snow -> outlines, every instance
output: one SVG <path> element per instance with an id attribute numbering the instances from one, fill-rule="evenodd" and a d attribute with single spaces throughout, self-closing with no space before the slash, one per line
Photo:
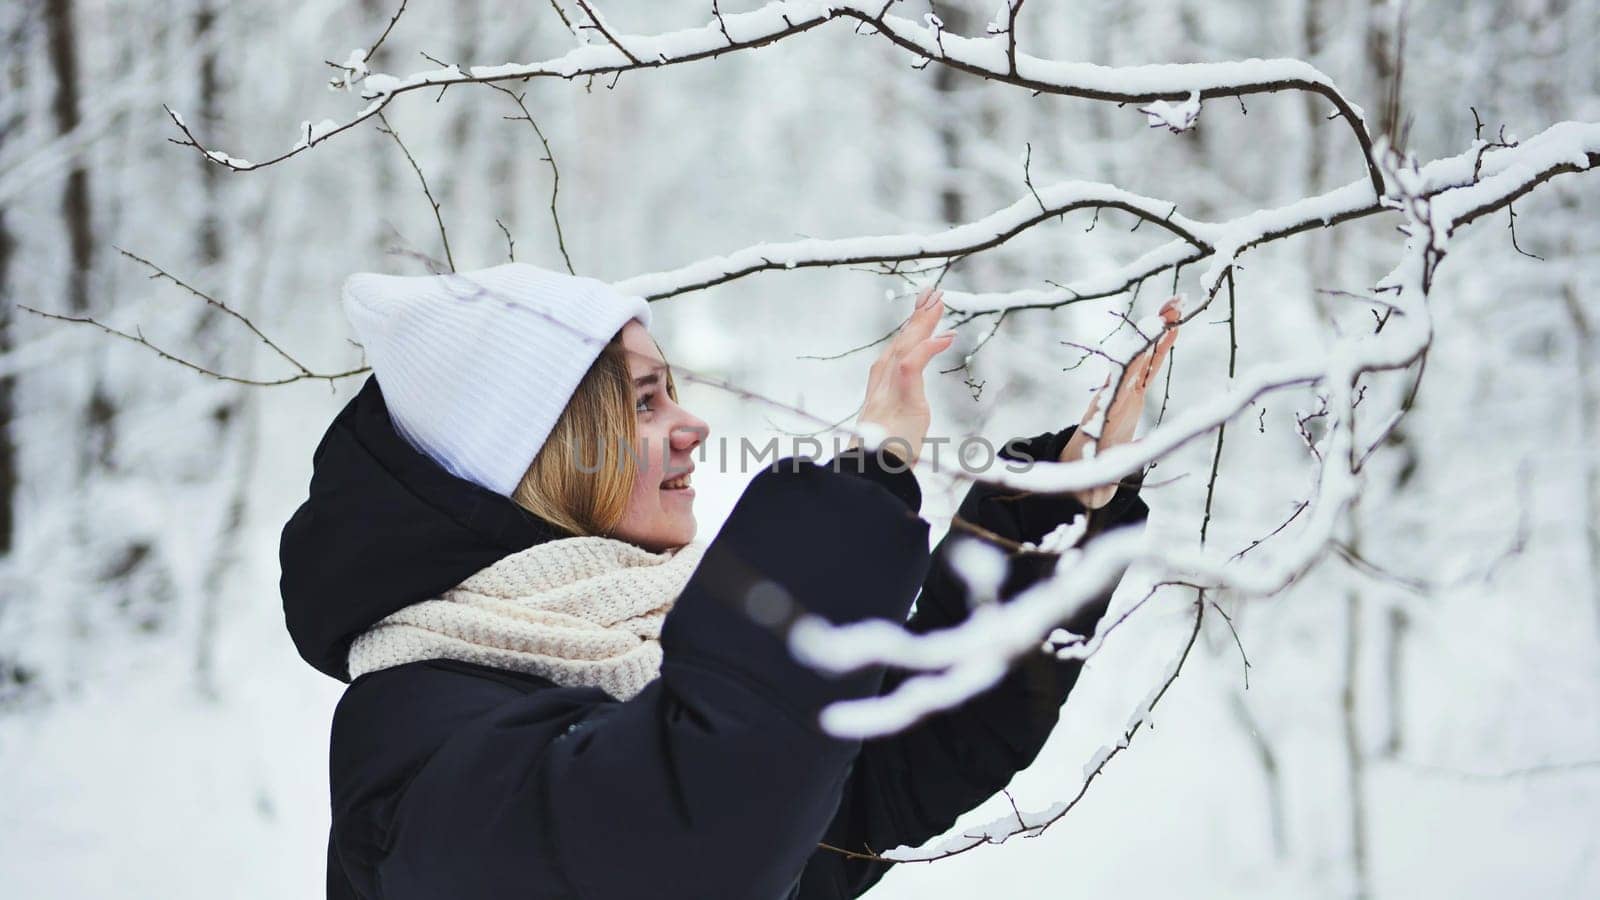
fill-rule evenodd
<path id="1" fill-rule="evenodd" d="M 951 562 L 955 571 L 967 584 L 972 606 L 996 601 L 1007 570 L 1006 554 L 990 543 L 975 538 L 956 542 L 952 550 Z"/>
<path id="2" fill-rule="evenodd" d="M 1067 807 L 1066 803 L 1056 803 L 1041 812 L 1014 811 L 994 820 L 975 827 L 963 828 L 959 833 L 922 849 L 907 847 L 902 845 L 882 854 L 886 858 L 904 862 L 929 861 L 964 851 L 978 844 L 1001 844 L 1011 837 L 1019 835 L 1032 836 L 1040 828 L 1057 817 Z"/>
<path id="3" fill-rule="evenodd" d="M 1083 765 L 1082 774 L 1083 779 L 1087 780 L 1110 758 L 1115 751 L 1115 747 L 1102 745 Z"/>
<path id="4" fill-rule="evenodd" d="M 213 160 L 231 168 L 240 169 L 249 169 L 254 167 L 254 164 L 247 160 L 233 157 L 224 152 L 217 150 L 208 150 L 205 154 Z"/>
<path id="5" fill-rule="evenodd" d="M 394 93 L 406 85 L 406 81 L 391 75 L 379 73 L 374 73 L 367 76 L 362 82 L 363 90 L 361 95 L 365 98 L 371 98 Z"/>
<path id="6" fill-rule="evenodd" d="M 1068 550 L 1074 548 L 1086 533 L 1088 522 L 1086 515 L 1079 514 L 1070 521 L 1057 526 L 1044 536 L 1037 549 L 1046 552 L 1064 553 Z"/>
<path id="7" fill-rule="evenodd" d="M 1514 148 L 1489 151 L 1485 154 L 1478 184 L 1447 191 L 1431 201 L 1439 221 L 1449 222 L 1476 207 L 1484 205 L 1497 198 L 1508 195 L 1543 171 L 1565 164 L 1587 170 L 1589 154 L 1600 154 L 1600 123 L 1564 122 L 1552 126 Z M 1435 190 L 1441 183 L 1440 173 L 1425 173 L 1418 189 Z M 1470 173 L 1456 173 L 1459 184 Z"/>
<path id="8" fill-rule="evenodd" d="M 951 290 L 946 293 L 946 306 L 954 311 L 967 312 L 996 312 L 1019 307 L 1068 301 L 1078 297 L 1101 296 L 1114 292 L 1132 282 L 1201 258 L 1205 253 L 1180 239 L 1168 242 L 1141 254 L 1130 262 L 1067 282 L 1060 288 L 1024 288 L 1000 292 L 973 293 Z"/>
<path id="9" fill-rule="evenodd" d="M 854 427 L 861 440 L 861 446 L 868 451 L 875 452 L 882 448 L 885 441 L 889 439 L 891 435 L 887 428 L 877 422 L 869 421 L 858 421 Z"/>
<path id="10" fill-rule="evenodd" d="M 734 274 L 770 267 L 775 259 L 801 266 L 828 260 L 891 256 L 939 257 L 981 243 L 992 242 L 1028 223 L 1040 219 L 1039 202 L 1052 211 L 1072 205 L 1116 203 L 1144 210 L 1179 227 L 1204 232 L 1208 226 L 1176 212 L 1174 204 L 1101 183 L 1071 180 L 1037 187 L 1038 200 L 1028 191 L 1008 206 L 956 227 L 934 232 L 888 234 L 829 239 L 809 238 L 794 241 L 758 243 L 725 255 L 708 257 L 681 267 L 622 279 L 614 285 L 625 293 L 653 296 L 674 292 L 691 285 L 714 283 Z M 953 290 L 946 291 L 946 306 L 963 312 L 996 307 L 970 302 L 969 295 Z M 1027 302 L 1012 294 L 1011 305 Z M 1165 251 L 1160 259 L 1167 260 L 1173 255 Z"/>
<path id="11" fill-rule="evenodd" d="M 1010 75 L 1013 63 L 1004 41 L 950 34 L 934 12 L 925 13 L 920 23 L 891 14 L 878 15 L 888 7 L 870 0 L 842 0 L 822 4 L 811 0 L 774 0 L 755 10 L 713 17 L 699 26 L 651 35 L 619 34 L 614 27 L 606 26 L 613 39 L 580 45 L 553 59 L 532 63 L 470 66 L 464 71 L 454 64 L 401 77 L 367 71 L 363 55 L 360 65 L 363 98 L 372 100 L 419 87 L 477 80 L 556 76 L 570 79 L 586 74 L 612 71 L 632 64 L 632 58 L 666 62 L 697 59 L 718 53 L 731 41 L 744 42 L 821 24 L 846 11 L 873 21 L 928 56 L 953 60 L 968 68 L 997 75 Z M 1058 88 L 1067 93 L 1153 101 L 1147 109 L 1174 130 L 1187 129 L 1198 118 L 1200 92 L 1225 93 L 1261 83 L 1285 83 L 1337 93 L 1330 78 L 1308 64 L 1295 59 L 1252 59 L 1217 63 L 1166 64 L 1116 67 L 1040 58 L 1018 51 L 1014 61 L 1017 78 Z M 373 113 L 371 106 L 343 123 L 351 126 Z M 346 87 L 356 80 L 348 69 L 340 83 Z M 1359 107 L 1342 97 L 1358 119 L 1363 115 Z M 1175 107 L 1164 101 L 1183 97 L 1193 98 Z"/>
<path id="12" fill-rule="evenodd" d="M 1011 17 L 1010 0 L 1000 0 L 995 5 L 995 10 L 985 26 L 985 32 L 992 35 L 1005 33 L 1009 27 Z"/>
<path id="13" fill-rule="evenodd" d="M 1134 445 L 1119 445 L 1075 463 L 1040 462 L 1024 472 L 987 472 L 985 480 L 1031 490 L 1054 491 L 1086 488 L 1116 480 L 1202 434 L 1247 408 L 1256 397 L 1281 385 L 1321 382 L 1328 386 L 1330 415 L 1323 469 L 1303 532 L 1250 560 L 1237 561 L 1172 550 L 1141 561 L 1163 565 L 1171 577 L 1267 596 L 1284 588 L 1321 555 L 1339 519 L 1360 488 L 1349 462 L 1353 460 L 1354 375 L 1367 368 L 1404 365 L 1425 347 L 1430 335 L 1421 286 L 1422 248 L 1434 246 L 1437 229 L 1423 242 L 1411 239 L 1399 264 L 1379 285 L 1398 288 L 1391 301 L 1402 314 L 1380 334 L 1361 333 L 1338 340 L 1327 353 L 1251 367 L 1238 375 L 1231 388 L 1188 408 Z M 939 674 L 922 676 L 890 696 L 834 705 L 826 718 L 850 736 L 867 736 L 895 729 L 936 708 L 934 701 L 967 698 L 989 683 L 993 665 L 1038 644 L 1041 637 L 1085 601 L 1095 586 L 1144 555 L 1136 528 L 1104 536 L 1074 565 L 1062 564 L 1055 576 L 1002 606 L 982 607 L 960 626 L 916 637 L 886 622 L 866 622 L 836 627 L 816 621 L 790 635 L 796 655 L 821 668 L 844 671 L 874 662 L 924 670 L 943 669 Z M 1600 147 L 1600 128 L 1570 139 L 1534 142 L 1520 152 L 1529 158 L 1518 166 L 1516 156 L 1499 156 L 1497 173 L 1463 190 L 1476 206 L 1497 197 L 1485 185 L 1507 194 L 1551 163 L 1584 159 L 1591 139 Z M 1227 233 L 1260 235 L 1281 218 L 1262 214 L 1246 226 L 1230 225 Z M 1415 198 L 1400 207 L 1414 225 L 1422 225 L 1418 210 L 1438 205 L 1446 193 L 1425 202 Z M 1072 571 L 1073 587 L 1062 587 L 1062 570 Z M 1086 646 L 1063 648 L 1067 655 L 1082 653 Z M 1420 175 L 1408 182 L 1414 191 L 1422 182 Z"/>
<path id="14" fill-rule="evenodd" d="M 292 150 L 298 150 L 324 139 L 330 133 L 341 127 L 341 123 L 331 119 L 324 119 L 314 125 L 308 121 L 302 121 L 300 128 L 302 136 L 300 140 L 293 145 Z"/>
<path id="15" fill-rule="evenodd" d="M 358 47 L 352 50 L 347 58 L 340 66 L 342 70 L 340 78 L 330 82 L 330 89 L 348 91 L 354 83 L 361 81 L 369 74 L 369 69 L 366 63 L 366 49 Z"/>
<path id="16" fill-rule="evenodd" d="M 789 646 L 797 658 L 822 671 L 846 672 L 874 662 L 933 673 L 910 679 L 891 695 L 833 704 L 824 711 L 824 724 L 834 735 L 860 737 L 891 732 L 930 712 L 971 696 L 994 682 L 1012 657 L 1037 649 L 1040 637 L 1076 612 L 1127 567 L 1143 547 L 1143 529 L 1123 527 L 1100 536 L 1086 553 L 1064 556 L 1051 577 L 1028 588 L 1004 604 L 981 604 L 961 625 L 916 636 L 892 623 L 874 619 L 836 626 L 817 616 L 803 616 L 789 632 Z"/>
<path id="17" fill-rule="evenodd" d="M 1201 109 L 1200 90 L 1193 90 L 1184 102 L 1176 104 L 1163 100 L 1156 100 L 1138 110 L 1144 112 L 1151 127 L 1165 127 L 1176 134 L 1189 130 L 1197 124 Z"/>
<path id="18" fill-rule="evenodd" d="M 931 712 L 951 707 L 994 686 L 1009 670 L 1003 660 L 988 658 L 972 660 L 950 668 L 938 674 L 913 677 L 902 683 L 892 695 L 868 700 L 837 702 L 823 708 L 819 724 L 828 733 L 841 738 L 867 738 L 901 731 Z"/>

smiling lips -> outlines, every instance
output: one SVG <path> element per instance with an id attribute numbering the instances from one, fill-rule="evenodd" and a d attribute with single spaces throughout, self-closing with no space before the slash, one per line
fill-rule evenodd
<path id="1" fill-rule="evenodd" d="M 663 482 L 661 486 L 661 490 L 673 490 L 677 491 L 692 490 L 690 486 L 690 473 L 685 473 Z"/>

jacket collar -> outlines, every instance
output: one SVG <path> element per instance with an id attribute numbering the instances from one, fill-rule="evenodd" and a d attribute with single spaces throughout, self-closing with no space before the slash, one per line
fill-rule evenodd
<path id="1" fill-rule="evenodd" d="M 308 497 L 285 525 L 280 539 L 281 590 L 286 625 L 302 657 L 323 673 L 348 682 L 347 658 L 350 642 L 378 620 L 403 607 L 440 594 L 504 556 L 570 534 L 505 497 L 453 475 L 411 445 L 394 428 L 375 375 L 370 376 L 360 391 L 336 416 L 315 451 Z"/>

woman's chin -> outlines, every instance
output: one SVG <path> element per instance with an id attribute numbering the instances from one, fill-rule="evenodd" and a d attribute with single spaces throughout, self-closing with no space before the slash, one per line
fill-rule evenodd
<path id="1" fill-rule="evenodd" d="M 697 523 L 691 514 L 686 516 L 675 516 L 671 524 L 644 535 L 630 536 L 620 534 L 615 535 L 652 552 L 662 552 L 669 549 L 675 549 L 692 542 L 697 531 Z"/>
<path id="2" fill-rule="evenodd" d="M 673 547 L 679 547 L 692 541 L 697 530 L 697 524 L 692 514 L 685 516 L 677 517 L 672 528 L 668 529 L 664 535 L 665 543 Z"/>

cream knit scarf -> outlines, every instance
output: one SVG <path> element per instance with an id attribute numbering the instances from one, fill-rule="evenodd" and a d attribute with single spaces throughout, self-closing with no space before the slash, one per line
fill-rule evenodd
<path id="1" fill-rule="evenodd" d="M 625 541 L 596 536 L 580 536 L 544 542 L 496 561 L 438 597 L 409 605 L 377 622 L 353 642 L 348 661 L 351 677 L 415 661 L 448 658 L 539 675 L 565 687 L 597 686 L 619 700 L 630 699 L 659 674 L 662 657 L 659 639 L 662 622 L 701 559 L 706 545 L 696 542 L 657 554 Z"/>

